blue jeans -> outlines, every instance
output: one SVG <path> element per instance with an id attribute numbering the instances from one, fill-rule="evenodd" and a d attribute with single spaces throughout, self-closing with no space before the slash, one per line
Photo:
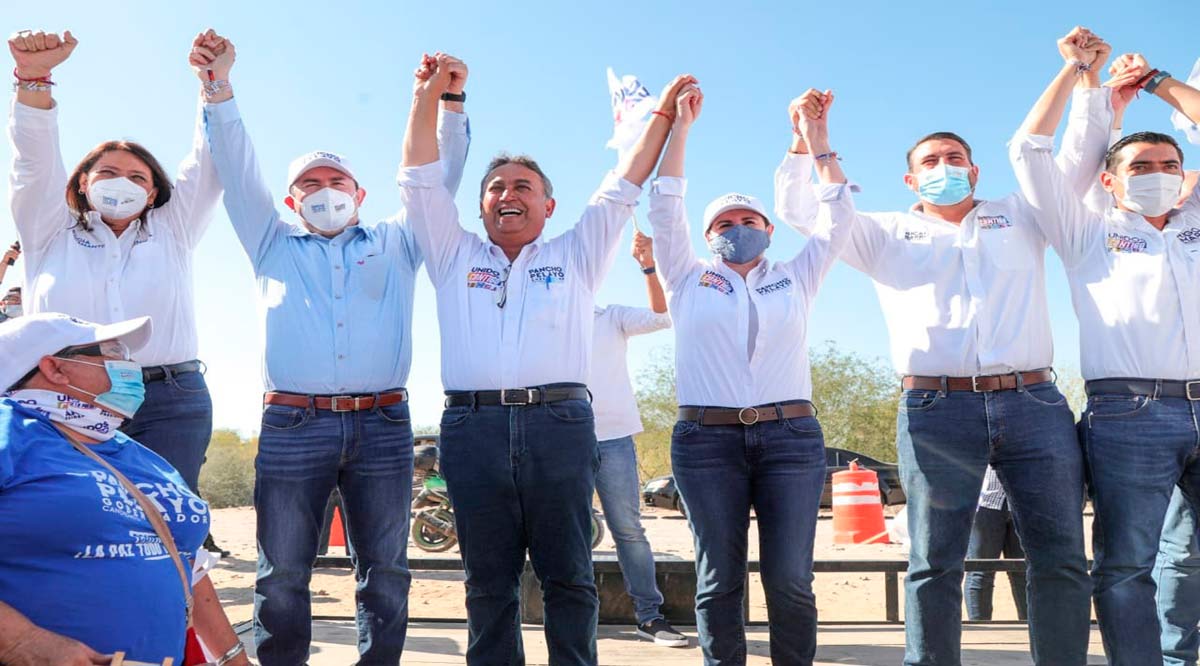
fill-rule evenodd
<path id="1" fill-rule="evenodd" d="M 592 408 L 587 400 L 568 400 L 528 406 L 463 406 L 446 408 L 442 416 L 439 461 L 452 500 L 466 577 L 469 642 L 465 659 L 469 665 L 514 666 L 525 664 L 520 627 L 520 580 L 527 552 L 543 589 L 544 627 L 550 663 L 560 666 L 597 664 L 596 637 L 599 603 L 594 581 L 591 554 L 591 507 L 598 457 Z"/>
<path id="2" fill-rule="evenodd" d="M 399 664 L 406 634 L 410 581 L 407 553 L 411 496 L 413 437 L 406 402 L 362 411 L 337 413 L 327 410 L 269 405 L 264 409 L 256 466 L 255 503 L 259 554 L 255 593 L 254 626 L 258 659 L 263 666 L 294 666 L 307 663 L 311 633 L 310 580 L 327 501 L 335 486 L 341 493 L 349 536 L 348 548 L 355 566 L 359 665 Z"/>
<path id="3" fill-rule="evenodd" d="M 160 455 L 178 470 L 184 480 L 194 492 L 198 492 L 198 478 L 212 434 L 212 402 L 203 374 L 197 371 L 168 375 L 163 379 L 146 383 L 145 401 L 132 419 L 123 424 L 121 430 L 136 441 Z"/>
<path id="4" fill-rule="evenodd" d="M 1003 555 L 1009 559 L 1023 559 L 1025 555 L 1016 532 L 1010 511 L 1006 504 L 999 510 L 981 506 L 976 510 L 967 552 L 968 559 L 995 559 Z M 964 595 L 969 619 L 975 621 L 992 620 L 995 572 L 972 571 L 965 574 Z M 1008 575 L 1019 621 L 1027 619 L 1026 578 L 1024 573 L 1014 573 Z"/>
<path id="5" fill-rule="evenodd" d="M 985 471 L 990 462 L 1006 491 L 1018 534 L 1027 554 L 1029 632 L 1033 660 L 1038 665 L 1081 666 L 1086 663 L 1090 626 L 1089 595 L 1092 587 L 1086 571 L 1082 524 L 1083 464 L 1072 415 L 1063 396 L 1051 382 L 1016 390 L 989 392 L 905 390 L 899 400 L 897 445 L 902 482 L 906 492 L 911 547 L 905 584 L 906 666 L 959 666 L 961 662 L 961 620 L 963 563 Z"/>
<path id="6" fill-rule="evenodd" d="M 812 664 L 816 648 L 817 612 L 812 586 L 813 547 L 818 510 L 826 472 L 822 429 L 814 416 L 757 423 L 750 426 L 703 426 L 697 421 L 678 421 L 673 430 L 671 452 L 673 474 L 684 500 L 695 543 L 697 578 L 696 608 L 699 639 L 706 666 L 746 664 L 743 599 L 746 591 L 748 533 L 751 507 L 757 516 L 762 581 L 767 599 L 771 657 L 774 664 Z"/>
<path id="7" fill-rule="evenodd" d="M 640 521 L 641 497 L 635 444 L 632 436 L 598 442 L 600 461 L 595 482 L 606 522 L 613 537 L 627 593 L 633 601 L 636 618 L 639 624 L 663 617 L 659 609 L 664 599 L 656 586 L 654 556 Z"/>
<path id="8" fill-rule="evenodd" d="M 1153 576 L 1157 587 L 1157 603 L 1160 624 L 1164 666 L 1193 666 L 1197 665 L 1200 634 L 1196 629 L 1200 621 L 1200 545 L 1197 538 L 1198 523 L 1196 509 L 1177 486 L 1173 492 L 1162 530 Z"/>
<path id="9" fill-rule="evenodd" d="M 1095 557 L 1093 572 L 1096 612 L 1106 653 L 1114 666 L 1138 665 L 1163 662 L 1162 648 L 1153 573 L 1172 492 L 1177 484 L 1193 505 L 1200 494 L 1200 479 L 1195 404 L 1181 398 L 1154 398 L 1144 395 L 1120 394 L 1091 395 L 1082 422 L 1092 488 L 1095 519 L 1093 546 Z"/>

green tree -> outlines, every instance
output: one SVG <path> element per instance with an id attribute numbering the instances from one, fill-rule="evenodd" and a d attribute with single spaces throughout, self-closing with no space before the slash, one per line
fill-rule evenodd
<path id="1" fill-rule="evenodd" d="M 879 360 L 870 360 L 851 352 L 841 350 L 831 341 L 812 351 L 810 359 L 814 401 L 823 430 L 827 446 L 851 450 L 885 461 L 895 461 L 895 436 L 897 408 L 901 382 L 890 366 Z"/>
<path id="2" fill-rule="evenodd" d="M 206 461 L 201 470 L 199 481 L 201 493 L 213 509 L 249 505 L 253 504 L 254 476 L 254 461 L 257 451 L 257 438 L 242 439 L 235 430 L 217 429 L 213 433 L 206 455 Z"/>

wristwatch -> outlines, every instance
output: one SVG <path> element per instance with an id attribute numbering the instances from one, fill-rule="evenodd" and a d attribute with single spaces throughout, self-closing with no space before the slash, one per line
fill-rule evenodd
<path id="1" fill-rule="evenodd" d="M 1153 94 L 1155 90 L 1165 79 L 1171 77 L 1170 73 L 1164 70 L 1160 70 L 1153 74 L 1146 82 L 1143 87 L 1146 92 Z"/>
<path id="2" fill-rule="evenodd" d="M 462 93 L 456 94 L 448 92 L 444 92 L 439 98 L 444 101 L 461 102 L 465 102 L 467 98 L 465 90 Z"/>

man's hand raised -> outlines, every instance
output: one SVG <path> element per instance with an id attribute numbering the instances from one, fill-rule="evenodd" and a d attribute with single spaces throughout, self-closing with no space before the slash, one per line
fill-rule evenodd
<path id="1" fill-rule="evenodd" d="M 828 152 L 829 143 L 827 122 L 830 109 L 834 100 L 833 93 L 829 90 L 822 92 L 811 88 L 802 95 L 794 100 L 788 108 L 796 131 L 800 132 L 810 151 L 821 153 Z"/>
<path id="2" fill-rule="evenodd" d="M 644 234 L 640 231 L 635 229 L 633 239 L 631 250 L 632 255 L 642 269 L 650 268 L 655 265 L 653 254 L 653 238 Z"/>
<path id="3" fill-rule="evenodd" d="M 1113 61 L 1109 69 L 1111 78 L 1102 85 L 1112 88 L 1112 101 L 1114 112 L 1119 115 L 1123 114 L 1128 105 L 1135 99 L 1139 90 L 1137 84 L 1149 70 L 1149 66 L 1145 58 L 1140 54 L 1124 54 Z"/>
<path id="4" fill-rule="evenodd" d="M 16 72 L 19 77 L 29 79 L 47 77 L 55 67 L 67 59 L 79 43 L 68 30 L 61 37 L 55 33 L 48 33 L 41 31 L 23 30 L 11 36 L 8 43 L 16 65 Z"/>
<path id="5" fill-rule="evenodd" d="M 662 91 L 656 111 L 674 119 L 676 111 L 676 102 L 678 97 L 685 86 L 698 86 L 698 82 L 696 78 L 689 74 L 681 74 L 673 79 Z"/>
<path id="6" fill-rule="evenodd" d="M 695 84 L 688 84 L 682 88 L 676 98 L 673 130 L 688 130 L 701 113 L 703 102 L 703 93 Z"/>
<path id="7" fill-rule="evenodd" d="M 209 82 L 208 71 L 212 71 L 214 80 L 228 80 L 231 70 L 236 58 L 236 53 L 232 42 L 216 33 L 212 28 L 195 36 L 188 59 L 189 64 L 202 82 Z"/>
<path id="8" fill-rule="evenodd" d="M 443 53 L 436 53 L 432 56 L 423 53 L 421 61 L 414 73 L 414 96 L 421 98 L 428 98 L 439 99 L 442 93 L 447 92 L 453 77 L 452 64 L 456 59 Z M 464 71 L 461 75 L 465 84 L 465 65 L 463 65 Z"/>

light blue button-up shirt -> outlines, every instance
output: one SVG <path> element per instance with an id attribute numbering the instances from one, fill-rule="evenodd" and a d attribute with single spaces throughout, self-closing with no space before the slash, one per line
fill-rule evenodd
<path id="1" fill-rule="evenodd" d="M 405 386 L 411 366 L 411 331 L 415 277 L 422 258 L 404 212 L 368 228 L 357 224 L 328 239 L 282 219 L 274 205 L 234 100 L 205 106 L 206 129 L 214 163 L 225 190 L 225 206 L 236 233 L 250 259 L 257 280 L 259 313 L 265 342 L 263 366 L 265 389 L 308 394 L 362 394 Z M 440 152 L 446 156 L 445 185 L 453 191 L 458 187 L 470 142 L 465 114 L 443 112 L 439 132 Z"/>

